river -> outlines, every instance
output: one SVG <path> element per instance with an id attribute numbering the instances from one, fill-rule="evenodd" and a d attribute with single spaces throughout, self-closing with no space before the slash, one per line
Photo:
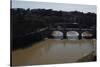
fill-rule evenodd
<path id="1" fill-rule="evenodd" d="M 83 57 L 87 55 L 93 51 L 96 51 L 96 40 L 91 40 L 93 39 L 89 40 L 84 40 L 86 39 L 80 40 L 70 40 L 62 39 L 64 40 L 56 39 L 46 39 L 44 40 L 39 42 L 32 45 L 32 47 L 27 48 L 23 49 L 19 49 L 17 50 L 12 52 L 12 65 L 33 65 L 44 64 L 48 64 L 63 63 L 68 63 L 75 62 Z"/>

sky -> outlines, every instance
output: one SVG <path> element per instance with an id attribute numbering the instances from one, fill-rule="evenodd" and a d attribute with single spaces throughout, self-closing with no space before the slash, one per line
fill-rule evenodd
<path id="1" fill-rule="evenodd" d="M 96 13 L 96 5 L 84 5 L 74 4 L 60 3 L 55 3 L 43 2 L 29 1 L 22 1 L 12 0 L 11 4 L 12 2 L 12 8 L 23 8 L 28 9 L 26 8 L 35 9 L 39 8 L 42 9 L 51 9 L 59 11 L 61 10 L 62 11 L 78 11 L 86 13 L 89 12 Z"/>

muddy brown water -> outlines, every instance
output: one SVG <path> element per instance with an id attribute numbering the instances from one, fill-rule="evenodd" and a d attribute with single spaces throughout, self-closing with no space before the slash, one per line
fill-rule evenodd
<path id="1" fill-rule="evenodd" d="M 12 65 L 31 65 L 44 64 L 48 64 L 63 63 L 67 63 L 74 62 L 83 57 L 87 55 L 93 51 L 97 50 L 96 49 L 96 40 L 91 40 L 93 39 L 89 40 L 67 40 L 51 39 L 46 39 L 46 40 L 39 42 L 35 44 L 31 47 L 23 49 L 20 49 L 12 52 Z"/>

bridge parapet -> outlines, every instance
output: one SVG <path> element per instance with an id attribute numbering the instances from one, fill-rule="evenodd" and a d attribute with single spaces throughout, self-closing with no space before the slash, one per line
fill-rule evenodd
<path id="1" fill-rule="evenodd" d="M 65 31 L 63 30 L 68 31 L 75 31 L 73 30 L 78 31 L 91 31 L 95 29 L 87 28 L 49 28 L 49 30 L 60 30 Z"/>

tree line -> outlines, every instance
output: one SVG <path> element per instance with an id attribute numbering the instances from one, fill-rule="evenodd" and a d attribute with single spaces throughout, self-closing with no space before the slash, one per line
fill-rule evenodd
<path id="1" fill-rule="evenodd" d="M 89 28 L 95 26 L 96 26 L 96 14 L 94 13 L 89 13 L 91 12 L 85 13 L 77 11 L 69 11 L 71 12 L 63 11 L 58 11 L 50 9 L 30 9 L 16 8 L 12 8 L 11 11 L 11 23 L 12 31 L 14 35 L 15 36 L 20 35 L 24 35 L 26 33 L 32 32 L 38 29 L 40 29 L 49 25 L 49 24 L 60 23 L 77 23 L 82 27 L 84 28 L 89 27 Z"/>

